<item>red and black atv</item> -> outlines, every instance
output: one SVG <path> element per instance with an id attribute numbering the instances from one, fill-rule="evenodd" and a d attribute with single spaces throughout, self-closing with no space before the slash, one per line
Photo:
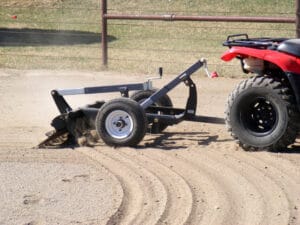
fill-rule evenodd
<path id="1" fill-rule="evenodd" d="M 300 126 L 300 39 L 272 38 L 249 38 L 247 34 L 230 35 L 223 45 L 230 48 L 220 57 L 225 61 L 229 61 L 235 58 L 239 59 L 244 73 L 253 73 L 254 76 L 241 82 L 229 96 L 228 99 L 225 118 L 228 129 L 233 137 L 245 150 L 267 150 L 274 151 L 286 149 L 289 145 L 294 143 Z"/>

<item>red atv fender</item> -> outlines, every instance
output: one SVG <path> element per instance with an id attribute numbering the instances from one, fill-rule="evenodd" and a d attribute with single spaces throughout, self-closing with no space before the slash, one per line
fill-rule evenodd
<path id="1" fill-rule="evenodd" d="M 259 49 L 246 47 L 234 46 L 221 55 L 221 59 L 224 61 L 229 61 L 236 57 L 242 58 L 253 57 L 258 58 L 267 61 L 276 65 L 285 73 L 290 83 L 296 98 L 298 110 L 300 111 L 300 59 L 295 56 L 287 54 L 282 52 L 266 49 Z"/>
<path id="2" fill-rule="evenodd" d="M 229 61 L 236 57 L 246 58 L 249 57 L 253 57 L 267 61 L 276 65 L 282 69 L 285 72 L 295 73 L 300 75 L 300 61 L 297 57 L 276 51 L 267 49 L 259 49 L 244 47 L 238 47 L 234 46 L 236 47 L 232 47 L 224 53 L 220 58 L 224 61 Z"/>

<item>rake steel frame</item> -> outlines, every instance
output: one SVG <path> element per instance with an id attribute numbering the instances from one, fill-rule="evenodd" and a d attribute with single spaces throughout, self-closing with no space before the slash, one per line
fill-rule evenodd
<path id="1" fill-rule="evenodd" d="M 140 104 L 143 109 L 151 112 L 146 114 L 149 121 L 160 120 L 158 121 L 163 121 L 169 124 L 175 124 L 183 120 L 193 120 L 195 116 L 197 104 L 197 94 L 196 85 L 190 77 L 191 75 L 203 66 L 203 62 L 199 60 L 194 64 L 152 95 Z M 147 90 L 152 89 L 152 81 L 148 80 L 147 82 L 142 83 L 105 86 L 88 87 L 73 89 L 61 89 L 53 90 L 51 94 L 57 107 L 61 114 L 74 114 L 75 112 L 82 111 L 89 120 L 94 121 L 99 108 L 105 103 L 103 101 L 74 110 L 70 106 L 65 99 L 64 96 L 72 95 L 93 94 L 116 92 L 120 92 L 122 97 L 129 97 L 128 92 L 136 90 Z M 182 82 L 184 82 L 189 88 L 189 95 L 185 109 L 179 109 L 171 107 L 160 107 L 151 105 L 164 96 Z M 156 112 L 163 112 L 163 114 L 159 114 Z"/>
<path id="2" fill-rule="evenodd" d="M 223 124 L 225 120 L 218 118 L 212 117 L 196 116 L 197 100 L 197 90 L 196 85 L 191 78 L 191 75 L 203 66 L 206 68 L 206 60 L 199 60 L 160 89 L 158 90 L 142 102 L 140 104 L 141 108 L 145 110 L 148 122 L 153 124 L 161 122 L 167 125 L 173 125 L 185 120 L 199 122 L 203 122 Z M 61 114 L 52 120 L 51 124 L 55 129 L 57 134 L 63 134 L 68 133 L 70 140 L 76 143 L 77 138 L 81 137 L 86 131 L 95 129 L 95 121 L 99 110 L 106 101 L 101 101 L 73 110 L 64 97 L 65 96 L 73 95 L 92 94 L 115 92 L 120 92 L 122 97 L 129 97 L 129 91 L 148 90 L 153 90 L 152 85 L 152 80 L 150 79 L 145 83 L 126 84 L 103 86 L 89 87 L 73 89 L 57 89 L 50 92 L 58 109 Z M 162 97 L 177 86 L 183 82 L 189 89 L 189 95 L 184 109 L 180 108 L 155 106 L 153 103 L 157 102 Z M 43 147 L 52 137 L 51 136 L 39 145 L 39 147 Z M 160 69 L 160 76 L 162 76 L 162 69 Z"/>

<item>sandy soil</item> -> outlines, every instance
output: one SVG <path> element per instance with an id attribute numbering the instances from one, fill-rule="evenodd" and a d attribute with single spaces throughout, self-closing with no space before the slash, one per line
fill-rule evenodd
<path id="1" fill-rule="evenodd" d="M 127 76 L 107 72 L 99 73 L 40 71 L 26 71 L 0 70 L 0 99 L 1 103 L 0 148 L 0 224 L 10 225 L 79 224 L 130 224 L 134 225 L 159 224 L 248 225 L 277 225 L 300 224 L 300 148 L 298 143 L 286 152 L 279 153 L 259 152 L 245 152 L 236 146 L 227 132 L 224 125 L 184 122 L 176 126 L 167 128 L 165 132 L 159 135 L 146 135 L 139 148 L 110 148 L 101 143 L 94 148 L 61 149 L 57 150 L 33 149 L 44 137 L 44 133 L 50 129 L 50 120 L 58 114 L 50 95 L 50 89 L 59 88 L 78 87 L 144 81 L 146 77 L 137 75 Z M 240 80 L 220 78 L 216 79 L 200 78 L 198 73 L 193 77 L 198 87 L 198 114 L 222 118 L 227 95 Z M 68 99 L 73 107 L 77 107 L 100 100 L 118 97 L 118 95 L 73 96 Z M 181 85 L 169 94 L 177 107 L 184 107 L 187 93 L 185 86 Z M 161 81 L 156 82 L 157 88 L 173 77 L 167 76 Z"/>

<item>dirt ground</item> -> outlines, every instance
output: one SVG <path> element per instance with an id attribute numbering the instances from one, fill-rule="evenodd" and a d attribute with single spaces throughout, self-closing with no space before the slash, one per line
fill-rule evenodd
<path id="1" fill-rule="evenodd" d="M 300 224 L 300 148 L 298 143 L 288 151 L 279 153 L 259 152 L 245 152 L 236 145 L 227 132 L 223 124 L 215 124 L 184 122 L 175 126 L 169 127 L 160 135 L 146 135 L 143 141 L 138 148 L 110 148 L 101 143 L 94 148 L 83 147 L 74 149 L 33 149 L 37 144 L 45 138 L 44 133 L 51 130 L 50 121 L 58 112 L 50 96 L 50 90 L 57 88 L 68 88 L 144 81 L 146 76 L 135 75 L 125 76 L 119 73 L 102 72 L 46 71 L 28 71 L 0 70 L 0 100 L 1 104 L 0 145 L 0 224 L 9 225 L 82 224 L 86 225 L 105 224 L 136 225 L 165 224 L 178 225 L 183 224 L 202 225 L 277 225 Z M 222 118 L 227 95 L 240 80 L 223 78 L 209 79 L 197 74 L 193 77 L 198 87 L 198 114 Z M 106 95 L 74 96 L 67 99 L 75 108 L 98 100 L 109 99 L 120 95 Z M 187 94 L 186 87 L 181 85 L 169 94 L 176 107 L 184 107 Z M 159 87 L 167 82 L 173 76 L 167 76 L 154 84 Z"/>

